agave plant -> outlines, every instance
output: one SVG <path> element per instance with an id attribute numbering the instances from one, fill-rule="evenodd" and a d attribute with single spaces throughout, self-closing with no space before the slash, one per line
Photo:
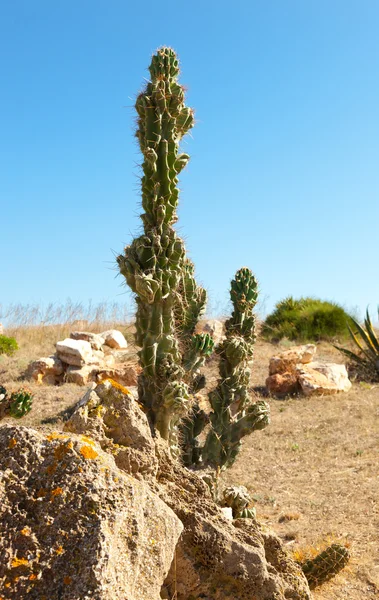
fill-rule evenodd
<path id="1" fill-rule="evenodd" d="M 361 352 L 356 353 L 345 348 L 334 346 L 339 350 L 355 362 L 366 371 L 369 372 L 374 373 L 377 378 L 379 378 L 379 338 L 375 331 L 371 321 L 369 313 L 367 309 L 363 328 L 353 317 L 351 320 L 356 331 L 353 331 L 353 327 L 348 325 L 349 332 L 352 339 Z M 379 315 L 379 305 L 378 307 L 378 317 Z"/>

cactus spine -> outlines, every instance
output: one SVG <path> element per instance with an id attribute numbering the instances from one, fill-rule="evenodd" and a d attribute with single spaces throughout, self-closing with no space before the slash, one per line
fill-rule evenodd
<path id="1" fill-rule="evenodd" d="M 210 415 L 211 429 L 207 437 L 202 454 L 203 463 L 222 468 L 231 466 L 236 458 L 241 446 L 241 438 L 254 430 L 261 429 L 267 426 L 269 422 L 269 405 L 263 401 L 251 403 L 248 390 L 250 374 L 248 363 L 253 358 L 254 343 L 256 338 L 255 331 L 255 317 L 253 310 L 256 304 L 258 295 L 258 286 L 255 277 L 248 268 L 240 268 L 232 281 L 230 294 L 234 309 L 231 317 L 226 323 L 226 336 L 223 342 L 218 346 L 217 351 L 220 356 L 220 363 L 219 367 L 220 377 L 217 387 L 210 395 L 212 410 Z"/>
<path id="2" fill-rule="evenodd" d="M 345 567 L 350 559 L 350 555 L 349 551 L 346 547 L 339 544 L 333 544 L 312 559 L 310 559 L 301 564 L 302 569 L 308 582 L 310 588 L 313 589 L 327 581 L 335 575 Z"/>
<path id="3" fill-rule="evenodd" d="M 144 233 L 134 240 L 117 259 L 119 269 L 136 296 L 137 307 L 136 322 L 136 342 L 141 348 L 139 355 L 143 371 L 139 379 L 139 400 L 146 408 L 153 424 L 174 449 L 177 444 L 177 424 L 189 409 L 190 390 L 189 386 L 194 368 L 200 366 L 195 355 L 205 358 L 210 348 L 209 340 L 205 348 L 199 339 L 192 341 L 192 336 L 197 319 L 204 309 L 206 300 L 206 291 L 196 285 L 193 265 L 186 256 L 184 242 L 176 233 L 173 226 L 177 220 L 176 211 L 179 199 L 178 176 L 189 160 L 189 155 L 179 152 L 179 144 L 184 135 L 194 126 L 194 112 L 184 104 L 184 89 L 177 81 L 179 70 L 178 59 L 172 49 L 163 47 L 153 57 L 149 68 L 151 80 L 137 99 L 138 126 L 136 134 L 143 157 L 141 183 Z"/>

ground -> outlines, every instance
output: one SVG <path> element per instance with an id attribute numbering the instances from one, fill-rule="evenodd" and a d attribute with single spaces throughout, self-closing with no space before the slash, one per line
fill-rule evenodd
<path id="1" fill-rule="evenodd" d="M 354 383 L 350 392 L 336 395 L 308 398 L 267 399 L 271 406 L 271 425 L 264 430 L 256 432 L 244 439 L 243 448 L 234 466 L 222 476 L 226 484 L 244 484 L 253 496 L 259 520 L 279 535 L 290 552 L 304 555 L 335 541 L 349 545 L 352 556 L 349 566 L 330 582 L 314 591 L 315 600 L 359 600 L 379 598 L 379 488 L 378 465 L 379 409 L 379 385 Z M 11 358 L 0 355 L 0 383 L 11 391 L 26 383 L 21 377 L 29 361 L 54 352 L 54 343 L 68 334 L 67 330 L 59 331 L 55 327 L 34 331 L 15 331 L 21 349 Z M 28 384 L 35 395 L 33 410 L 20 423 L 27 426 L 46 429 L 59 429 L 70 410 L 86 390 L 71 384 L 54 387 Z M 274 345 L 257 341 L 254 366 L 252 372 L 252 393 L 259 397 L 262 393 L 267 375 L 269 358 L 279 351 Z M 318 345 L 318 357 L 337 362 L 343 362 L 342 356 L 330 345 L 323 343 Z M 217 364 L 212 360 L 207 368 L 208 385 L 214 384 L 217 374 Z M 135 349 L 130 344 L 131 361 L 135 361 Z M 122 331 L 131 339 L 131 328 Z"/>

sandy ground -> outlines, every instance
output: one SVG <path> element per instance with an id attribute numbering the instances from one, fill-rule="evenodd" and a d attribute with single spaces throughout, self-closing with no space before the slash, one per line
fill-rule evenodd
<path id="1" fill-rule="evenodd" d="M 272 417 L 270 426 L 245 438 L 242 450 L 234 466 L 221 476 L 226 484 L 243 484 L 248 488 L 254 500 L 259 520 L 271 528 L 281 537 L 289 551 L 305 554 L 336 540 L 349 546 L 353 557 L 348 567 L 330 582 L 314 591 L 315 600 L 361 600 L 379 597 L 379 386 L 355 383 L 351 391 L 337 395 L 310 398 L 266 399 L 270 402 Z M 22 421 L 22 425 L 46 429 L 60 429 L 65 419 L 86 390 L 71 384 L 53 387 L 27 383 L 35 395 L 33 410 Z M 12 358 L 0 356 L 0 383 L 11 391 L 24 384 L 22 376 L 29 361 L 54 352 L 54 342 L 63 337 L 51 332 L 41 332 L 40 337 L 22 338 L 20 351 Z M 262 395 L 270 357 L 279 351 L 271 344 L 257 341 L 252 379 L 252 385 L 257 396 Z M 336 362 L 343 362 L 341 355 L 328 344 L 319 344 L 317 356 Z M 217 376 L 217 364 L 212 360 L 207 369 L 208 386 L 214 384 Z M 131 360 L 135 360 L 135 349 L 131 346 Z M 131 340 L 130 331 L 124 331 Z"/>

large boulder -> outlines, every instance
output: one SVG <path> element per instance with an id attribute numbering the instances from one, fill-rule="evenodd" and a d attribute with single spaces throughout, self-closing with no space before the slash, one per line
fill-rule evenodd
<path id="1" fill-rule="evenodd" d="M 299 391 L 299 386 L 298 381 L 297 374 L 292 372 L 285 372 L 283 373 L 277 373 L 269 376 L 266 380 L 266 385 L 268 392 L 276 396 L 279 396 L 291 394 L 295 393 Z"/>
<path id="2" fill-rule="evenodd" d="M 90 362 L 93 357 L 91 345 L 88 341 L 82 340 L 77 340 L 66 338 L 65 340 L 57 342 L 56 347 L 56 352 L 59 359 L 64 363 L 78 367 L 80 367 Z"/>
<path id="3" fill-rule="evenodd" d="M 231 519 L 212 501 L 208 487 L 198 475 L 187 470 L 178 463 L 172 462 L 164 444 L 157 439 L 157 450 L 160 466 L 157 477 L 159 484 L 156 488 L 157 492 L 179 517 L 185 527 L 176 549 L 176 558 L 167 577 L 162 597 L 183 600 L 202 598 L 218 600 L 310 600 L 311 596 L 307 582 L 300 568 L 285 551 L 279 539 L 262 528 L 255 519 Z"/>
<path id="4" fill-rule="evenodd" d="M 308 364 L 297 367 L 298 380 L 304 395 L 308 396 L 335 393 L 343 391 L 345 392 L 349 391 L 352 385 L 349 379 L 346 367 L 342 364 L 319 362 L 312 362 Z"/>
<path id="5" fill-rule="evenodd" d="M 151 478 L 156 475 L 158 463 L 155 453 L 155 445 L 148 420 L 145 414 L 141 409 L 132 391 L 111 380 L 107 380 L 97 385 L 93 390 L 86 393 L 82 401 L 79 401 L 77 408 L 64 427 L 65 431 L 89 435 L 98 441 L 104 450 L 112 453 L 118 466 L 130 474 L 138 478 Z"/>
<path id="6" fill-rule="evenodd" d="M 117 468 L 111 455 L 102 451 L 99 445 L 84 436 L 53 434 L 47 435 L 24 427 L 5 425 L 0 428 L 0 519 L 1 525 L 0 548 L 0 569 L 1 597 L 5 600 L 18 600 L 24 598 L 37 600 L 160 600 L 160 590 L 173 558 L 176 544 L 183 527 L 171 509 L 143 482 L 139 481 Z"/>

